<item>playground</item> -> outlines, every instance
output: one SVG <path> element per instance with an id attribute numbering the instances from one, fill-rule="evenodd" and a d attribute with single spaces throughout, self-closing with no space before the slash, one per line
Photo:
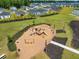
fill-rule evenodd
<path id="1" fill-rule="evenodd" d="M 34 56 L 43 51 L 47 44 L 50 43 L 50 42 L 55 35 L 56 35 L 56 31 L 55 30 L 51 28 L 51 26 L 44 24 L 40 25 L 34 26 L 30 28 L 26 31 L 24 32 L 22 36 L 18 39 L 17 39 L 15 43 L 17 48 L 17 52 L 19 55 L 19 59 L 27 59 L 25 58 L 30 59 Z"/>
<path id="2" fill-rule="evenodd" d="M 6 53 L 5 54 L 7 55 L 6 59 L 16 59 L 17 58 L 16 53 L 16 51 L 10 51 L 8 47 L 7 46 L 8 41 L 7 43 L 8 39 L 7 41 L 7 36 L 14 37 L 15 36 L 16 38 L 19 34 L 20 36 L 20 32 L 16 37 L 15 34 L 18 34 L 16 33 L 24 29 L 25 27 L 33 24 L 33 20 L 35 20 L 35 24 L 45 23 L 50 24 L 53 28 L 54 23 L 55 25 L 55 29 L 58 29 L 56 30 L 61 29 L 62 29 L 64 24 L 65 24 L 66 28 L 65 27 L 66 34 L 62 33 L 61 33 L 57 35 L 56 33 L 57 37 L 64 38 L 62 37 L 67 37 L 67 41 L 66 41 L 62 39 L 63 40 L 57 39 L 57 42 L 61 41 L 64 41 L 66 46 L 71 47 L 72 39 L 72 34 L 73 34 L 70 25 L 69 27 L 69 23 L 73 20 L 79 20 L 79 19 L 74 19 L 76 18 L 72 15 L 68 15 L 68 12 L 66 12 L 70 10 L 63 9 L 66 11 L 61 11 L 64 13 L 61 14 L 44 17 L 38 17 L 37 19 L 27 20 L 23 21 L 13 22 L 2 24 L 0 24 L 0 46 L 1 50 L 0 48 L 0 54 Z M 68 51 L 64 49 L 62 54 L 59 55 L 61 55 L 61 59 L 79 59 L 79 56 L 78 55 Z M 37 53 L 37 55 L 32 59 L 49 59 L 48 54 L 47 56 L 45 52 L 39 52 L 41 53 Z M 57 51 L 61 50 L 63 49 L 59 49 Z M 21 37 L 23 36 L 19 37 L 19 40 Z M 19 53 L 23 50 L 21 48 L 21 51 Z M 63 42 L 59 42 L 61 43 Z M 13 46 L 12 48 L 14 48 Z M 65 13 L 67 14 L 64 14 Z M 19 43 L 18 44 L 19 46 Z M 19 55 L 20 57 L 20 54 Z"/>

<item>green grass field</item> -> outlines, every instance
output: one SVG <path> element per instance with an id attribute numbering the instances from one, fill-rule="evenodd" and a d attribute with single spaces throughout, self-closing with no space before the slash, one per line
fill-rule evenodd
<path id="1" fill-rule="evenodd" d="M 13 52 L 9 51 L 8 47 L 7 46 L 8 41 L 7 40 L 7 36 L 10 36 L 11 37 L 18 32 L 23 29 L 27 26 L 33 24 L 32 22 L 35 21 L 35 24 L 42 23 L 46 23 L 51 24 L 52 28 L 54 24 L 55 26 L 55 28 L 58 29 L 62 29 L 65 24 L 65 26 L 66 34 L 59 34 L 57 35 L 61 37 L 62 36 L 67 36 L 68 38 L 66 45 L 70 47 L 71 47 L 72 33 L 73 35 L 71 28 L 69 26 L 69 22 L 73 20 L 75 20 L 75 16 L 74 16 L 67 14 L 57 14 L 59 15 L 55 15 L 44 17 L 37 17 L 37 19 L 27 20 L 18 22 L 14 22 L 2 24 L 0 24 L 0 46 L 1 50 L 0 48 L 0 54 L 6 53 L 5 54 L 7 55 L 7 59 L 16 59 L 16 51 Z M 79 59 L 79 56 L 66 50 L 64 50 L 62 57 L 62 59 Z M 32 59 L 49 59 L 49 57 L 43 52 L 40 53 L 36 56 Z"/>

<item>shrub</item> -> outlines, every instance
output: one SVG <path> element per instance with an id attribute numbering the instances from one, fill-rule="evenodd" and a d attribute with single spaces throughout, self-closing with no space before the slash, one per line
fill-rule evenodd
<path id="1" fill-rule="evenodd" d="M 16 49 L 15 41 L 13 40 L 12 39 L 9 35 L 8 37 L 8 41 L 7 45 L 9 50 L 11 51 L 15 51 Z"/>

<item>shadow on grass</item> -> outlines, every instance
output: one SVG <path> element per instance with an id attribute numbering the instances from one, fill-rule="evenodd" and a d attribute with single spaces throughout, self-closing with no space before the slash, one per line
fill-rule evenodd
<path id="1" fill-rule="evenodd" d="M 63 51 L 64 49 L 50 43 L 51 44 L 48 44 L 44 51 L 45 51 L 45 52 L 49 57 L 51 59 L 61 59 L 62 57 Z M 65 45 L 67 40 L 67 38 L 64 38 L 56 37 L 52 40 L 57 42 Z"/>
<path id="2" fill-rule="evenodd" d="M 67 32 L 63 29 L 58 29 L 60 30 L 56 30 L 56 33 L 65 33 Z"/>
<path id="3" fill-rule="evenodd" d="M 15 42 L 18 38 L 22 36 L 25 31 L 26 31 L 31 27 L 43 24 L 45 24 L 47 23 L 39 23 L 41 24 L 29 25 L 27 26 L 22 30 L 16 33 L 13 37 L 7 36 L 8 43 L 7 44 L 9 50 L 12 51 L 16 51 L 16 47 Z M 47 25 L 51 26 L 52 25 L 48 24 Z"/>

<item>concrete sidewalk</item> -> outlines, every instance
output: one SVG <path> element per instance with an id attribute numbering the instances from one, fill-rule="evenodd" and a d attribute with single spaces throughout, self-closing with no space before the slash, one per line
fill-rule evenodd
<path id="1" fill-rule="evenodd" d="M 68 47 L 62 44 L 58 43 L 54 41 L 51 41 L 50 43 L 60 47 L 65 49 L 74 53 L 79 54 L 79 51 L 75 49 Z"/>

